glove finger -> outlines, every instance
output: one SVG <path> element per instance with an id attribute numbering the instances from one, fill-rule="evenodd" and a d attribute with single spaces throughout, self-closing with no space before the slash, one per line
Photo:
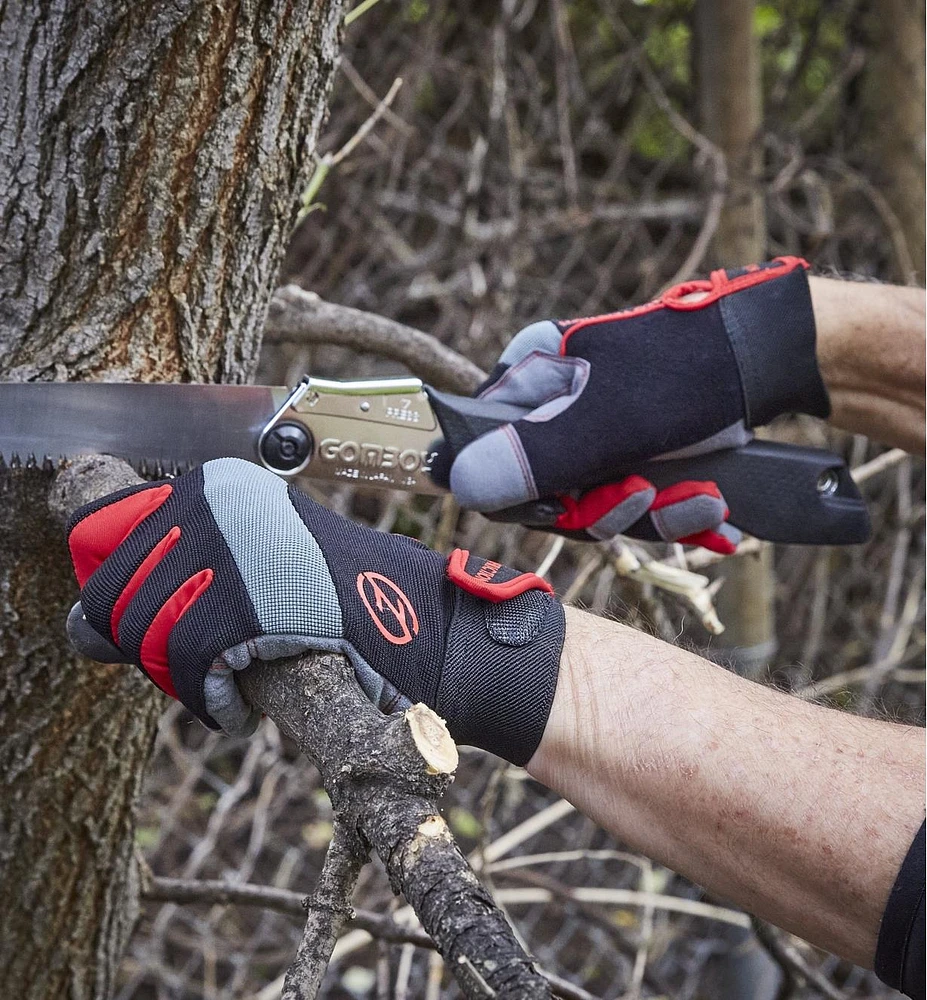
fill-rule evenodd
<path id="1" fill-rule="evenodd" d="M 714 529 L 725 521 L 728 515 L 727 506 L 716 485 L 711 482 L 684 481 L 664 489 L 658 493 L 650 509 L 651 519 L 660 537 L 666 541 L 676 541 L 704 530 Z"/>
<path id="2" fill-rule="evenodd" d="M 716 484 L 711 482 L 683 481 L 658 492 L 650 511 L 650 519 L 660 538 L 666 541 L 676 541 L 686 544 L 698 545 L 723 554 L 732 554 L 742 537 L 738 529 L 726 523 L 730 512 Z"/>
<path id="3" fill-rule="evenodd" d="M 108 556 L 141 524 L 160 508 L 171 496 L 174 487 L 169 483 L 161 482 L 132 487 L 80 508 L 70 518 L 67 531 L 69 550 L 77 579 L 81 589 Z"/>
<path id="4" fill-rule="evenodd" d="M 228 735 L 245 737 L 253 734 L 260 720 L 261 712 L 245 702 L 235 681 L 234 673 L 250 666 L 253 660 L 267 661 L 299 655 L 311 649 L 320 647 L 309 638 L 295 635 L 265 635 L 249 639 L 223 651 L 214 659 L 203 681 L 203 696 L 206 712 Z"/>
<path id="5" fill-rule="evenodd" d="M 493 511 L 538 499 L 538 493 L 528 457 L 518 434 L 512 424 L 505 424 L 475 440 L 461 450 L 451 465 L 449 480 L 451 490 L 458 501 L 465 508 L 480 511 Z"/>
<path id="6" fill-rule="evenodd" d="M 565 495 L 558 498 L 565 510 L 554 522 L 554 529 L 569 531 L 586 531 L 594 540 L 604 540 L 621 534 L 647 512 L 657 496 L 657 490 L 649 481 L 639 476 L 630 476 L 620 482 L 599 487 L 584 494 L 577 499 Z"/>
<path id="7" fill-rule="evenodd" d="M 227 735 L 234 737 L 249 737 L 255 732 L 260 722 L 262 713 L 245 702 L 236 684 L 232 668 L 214 664 L 204 677 L 203 692 L 206 708 L 210 716 Z"/>
<path id="8" fill-rule="evenodd" d="M 495 383 L 478 397 L 481 401 L 502 403 L 525 408 L 525 418 L 549 419 L 550 403 L 559 402 L 556 412 L 566 408 L 582 391 L 588 380 L 590 365 L 585 359 L 538 352 L 532 352 L 521 361 L 507 369 Z M 537 408 L 545 407 L 540 415 Z"/>
<path id="9" fill-rule="evenodd" d="M 519 429 L 532 430 L 531 438 L 537 440 L 536 449 L 544 452 L 544 436 L 537 433 L 536 428 L 567 410 L 580 396 L 588 381 L 590 365 L 583 359 L 533 353 L 511 369 L 480 399 L 531 408 L 522 418 L 513 424 L 504 424 L 474 440 L 460 451 L 452 463 L 448 479 L 450 488 L 463 507 L 481 511 L 492 511 L 538 499 L 539 495 L 535 481 L 531 457 Z"/>
<path id="10" fill-rule="evenodd" d="M 86 619 L 82 605 L 79 601 L 74 604 L 67 618 L 66 631 L 71 647 L 80 654 L 101 663 L 127 663 L 127 656 L 92 627 Z"/>
<path id="11" fill-rule="evenodd" d="M 492 387 L 510 367 L 517 364 L 533 352 L 541 352 L 555 355 L 559 353 L 562 335 L 559 329 L 552 321 L 547 320 L 534 323 L 524 328 L 515 335 L 503 351 L 488 378 L 479 386 L 474 395 L 480 396 Z"/>
<path id="12" fill-rule="evenodd" d="M 739 529 L 727 523 L 723 523 L 716 528 L 707 530 L 679 539 L 679 543 L 699 546 L 722 555 L 733 555 L 743 536 Z"/>

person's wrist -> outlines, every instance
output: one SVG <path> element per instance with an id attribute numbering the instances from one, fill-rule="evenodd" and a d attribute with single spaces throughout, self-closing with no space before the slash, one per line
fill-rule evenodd
<path id="1" fill-rule="evenodd" d="M 822 378 L 832 399 L 842 390 L 846 381 L 846 363 L 849 344 L 847 323 L 834 322 L 840 298 L 847 295 L 846 283 L 812 275 L 808 280 L 817 333 L 816 338 L 817 359 Z"/>
<path id="2" fill-rule="evenodd" d="M 613 659 L 615 646 L 612 623 L 574 608 L 565 607 L 565 634 L 554 695 L 540 742 L 525 767 L 531 776 L 549 786 L 558 785 L 558 774 L 574 772 L 588 758 L 589 765 L 593 766 L 592 755 L 598 742 L 594 734 L 606 726 L 611 733 L 621 732 L 621 719 L 601 719 L 597 704 L 590 703 L 590 692 L 594 691 L 595 652 L 601 643 L 608 643 Z M 615 768 L 620 767 L 622 755 L 616 751 L 611 762 Z"/>

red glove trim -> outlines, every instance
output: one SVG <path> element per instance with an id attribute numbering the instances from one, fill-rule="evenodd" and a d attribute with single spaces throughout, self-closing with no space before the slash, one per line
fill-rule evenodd
<path id="1" fill-rule="evenodd" d="M 175 526 L 169 531 L 146 557 L 134 573 L 114 604 L 111 616 L 110 627 L 114 643 L 118 646 L 119 642 L 118 633 L 119 622 L 130 602 L 152 571 L 175 545 L 182 535 L 179 527 Z"/>
<path id="2" fill-rule="evenodd" d="M 588 492 L 576 500 L 567 495 L 557 498 L 565 509 L 555 522 L 554 527 L 565 530 L 583 530 L 594 524 L 610 511 L 636 493 L 642 492 L 652 489 L 652 484 L 641 476 L 633 475 L 617 483 L 604 485 Z"/>
<path id="3" fill-rule="evenodd" d="M 477 574 L 471 575 L 466 570 L 467 561 L 470 555 L 469 550 L 455 549 L 448 558 L 446 572 L 447 578 L 470 594 L 487 600 L 493 603 L 498 603 L 533 589 L 537 589 L 552 594 L 554 593 L 552 586 L 534 573 L 522 573 L 512 579 L 499 583 L 491 583 L 492 576 L 502 568 L 501 564 L 491 561 L 484 562 Z"/>
<path id="4" fill-rule="evenodd" d="M 140 662 L 151 680 L 165 693 L 179 700 L 171 678 L 168 663 L 168 644 L 171 631 L 184 615 L 211 584 L 214 572 L 210 569 L 205 569 L 186 580 L 168 599 L 160 609 L 143 637 L 140 649 Z"/>
<path id="5" fill-rule="evenodd" d="M 71 531 L 68 542 L 76 577 L 81 588 L 100 565 L 137 526 L 160 507 L 170 497 L 173 487 L 168 484 L 133 493 L 114 503 L 105 505 L 79 522 Z"/>
<path id="6" fill-rule="evenodd" d="M 725 270 L 712 271 L 710 279 L 691 280 L 668 288 L 656 301 L 606 314 L 566 321 L 567 327 L 564 331 L 560 347 L 560 354 L 565 356 L 567 340 L 574 333 L 586 327 L 606 322 L 632 318 L 665 308 L 681 311 L 690 311 L 705 308 L 724 296 L 783 276 L 799 268 L 810 269 L 810 264 L 802 258 L 791 256 L 780 256 L 771 262 L 783 266 L 773 267 L 747 266 L 746 273 L 730 280 Z M 684 297 L 694 292 L 705 292 L 705 296 L 695 301 L 683 302 Z"/>
<path id="7" fill-rule="evenodd" d="M 677 540 L 680 544 L 699 546 L 722 555 L 733 555 L 736 551 L 736 545 L 719 533 L 709 529 Z"/>
<path id="8" fill-rule="evenodd" d="M 777 267 L 762 267 L 752 265 L 746 269 L 746 273 L 730 279 L 724 269 L 712 272 L 709 280 L 698 280 L 686 282 L 668 289 L 660 298 L 660 302 L 669 308 L 681 311 L 690 311 L 707 307 L 726 295 L 776 279 L 792 272 L 798 268 L 810 269 L 808 262 L 801 258 L 793 256 L 782 256 L 774 259 L 771 263 L 782 265 Z M 681 301 L 684 297 L 696 291 L 702 291 L 708 293 L 702 298 L 695 301 Z"/>

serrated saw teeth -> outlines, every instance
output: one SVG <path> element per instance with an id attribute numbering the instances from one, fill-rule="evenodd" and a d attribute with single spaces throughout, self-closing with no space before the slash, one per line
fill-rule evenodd
<path id="1" fill-rule="evenodd" d="M 67 464 L 68 459 L 63 456 L 53 457 L 47 454 L 40 458 L 31 452 L 24 461 L 18 453 L 12 453 L 8 455 L 0 452 L 0 471 L 26 469 L 40 469 L 44 472 L 53 472 L 62 468 Z"/>

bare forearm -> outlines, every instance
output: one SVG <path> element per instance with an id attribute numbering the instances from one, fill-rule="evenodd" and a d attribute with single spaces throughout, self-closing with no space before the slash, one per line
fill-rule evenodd
<path id="1" fill-rule="evenodd" d="M 832 408 L 831 423 L 843 429 L 864 434 L 884 443 L 918 452 L 924 450 L 925 330 L 925 291 L 920 289 L 813 277 L 810 283 L 817 333 L 817 352 L 821 371 L 830 396 Z"/>
<path id="2" fill-rule="evenodd" d="M 623 626 L 569 608 L 567 636 L 556 697 L 544 738 L 527 768 L 534 777 L 563 794 L 581 810 L 629 844 L 737 904 L 857 963 L 871 964 L 884 905 L 903 857 L 923 816 L 924 734 L 810 705 L 738 677 L 698 657 Z"/>

